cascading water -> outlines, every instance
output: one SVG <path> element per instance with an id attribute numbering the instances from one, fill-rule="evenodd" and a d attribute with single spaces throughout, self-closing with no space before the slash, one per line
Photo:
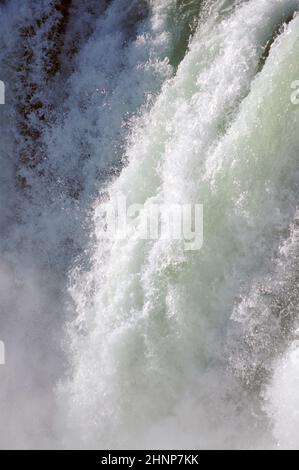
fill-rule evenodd
<path id="1" fill-rule="evenodd" d="M 9 0 L 0 5 L 1 80 L 6 82 L 6 105 L 0 107 L 2 141 L 1 156 L 1 266 L 0 337 L 6 345 L 6 366 L 0 366 L 1 447 L 33 448 L 298 448 L 297 383 L 298 356 L 297 279 L 298 246 L 299 144 L 298 132 L 299 108 L 292 86 L 299 78 L 299 0 L 198 1 L 172 0 L 51 1 Z M 107 228 L 103 222 L 104 203 L 123 196 L 132 205 L 201 203 L 204 211 L 203 244 L 199 251 L 185 251 L 183 242 L 132 238 L 132 226 L 125 238 L 105 237 Z M 141 220 L 137 218 L 137 231 L 141 229 Z"/>

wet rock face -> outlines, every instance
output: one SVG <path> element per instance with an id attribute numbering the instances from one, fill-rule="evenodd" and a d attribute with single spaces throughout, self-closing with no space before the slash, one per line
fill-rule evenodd
<path id="1" fill-rule="evenodd" d="M 263 281 L 254 284 L 249 292 L 235 308 L 232 318 L 237 332 L 236 341 L 232 340 L 236 347 L 231 349 L 229 361 L 232 370 L 236 378 L 240 380 L 244 386 L 251 390 L 259 390 L 271 376 L 273 358 L 277 357 L 284 352 L 288 344 L 298 338 L 299 314 L 299 282 L 299 273 L 298 269 L 299 261 L 299 212 L 297 212 L 290 228 L 290 234 L 280 251 L 276 264 L 274 273 L 269 274 Z"/>
<path id="2" fill-rule="evenodd" d="M 49 10 L 37 18 L 30 24 L 21 27 L 19 33 L 21 44 L 19 55 L 18 82 L 17 99 L 18 103 L 17 107 L 18 117 L 19 144 L 20 148 L 19 155 L 20 164 L 32 168 L 42 161 L 45 156 L 43 145 L 41 139 L 44 125 L 50 117 L 53 104 L 45 99 L 45 88 L 53 80 L 60 70 L 60 54 L 69 19 L 71 0 L 58 0 L 50 3 Z M 22 181 L 22 187 L 26 186 L 23 177 L 18 177 L 18 181 Z"/>
<path id="3" fill-rule="evenodd" d="M 292 14 L 284 17 L 279 23 L 274 30 L 271 37 L 264 46 L 262 55 L 260 60 L 259 67 L 259 71 L 262 69 L 270 53 L 271 48 L 273 44 L 278 37 L 283 31 L 284 28 L 293 20 L 295 13 L 295 12 Z"/>
<path id="4" fill-rule="evenodd" d="M 129 39 L 135 36 L 137 32 L 137 28 L 140 22 L 145 20 L 149 13 L 150 7 L 148 0 L 137 0 L 130 3 L 126 12 L 125 13 L 123 23 L 123 28 L 126 32 Z"/>
<path id="5" fill-rule="evenodd" d="M 16 108 L 18 123 L 18 136 L 17 140 L 19 159 L 19 169 L 17 173 L 17 185 L 23 189 L 29 186 L 26 177 L 20 173 L 23 169 L 35 169 L 44 160 L 48 158 L 43 138 L 47 126 L 55 121 L 55 115 L 61 111 L 61 103 L 67 95 L 66 81 L 74 69 L 73 62 L 77 53 L 93 31 L 99 14 L 103 12 L 108 5 L 109 1 L 98 2 L 97 0 L 82 1 L 64 0 L 52 0 L 43 11 L 32 15 L 26 24 L 21 25 L 18 31 L 19 39 L 16 54 L 18 61 L 16 73 L 17 78 L 14 93 L 16 100 Z"/>
<path id="6" fill-rule="evenodd" d="M 45 140 L 45 133 L 63 114 L 63 105 L 68 95 L 67 80 L 77 68 L 76 59 L 77 55 L 94 31 L 98 19 L 103 14 L 110 4 L 112 0 L 53 0 L 46 3 L 44 9 L 32 7 L 33 12 L 31 17 L 21 24 L 17 32 L 19 37 L 18 46 L 16 53 L 17 60 L 16 83 L 14 94 L 16 100 L 18 165 L 16 179 L 17 186 L 23 190 L 30 186 L 30 172 L 34 172 L 39 175 L 49 171 L 49 164 L 46 168 L 43 164 L 48 158 Z M 150 6 L 147 0 L 130 1 L 125 11 L 121 12 L 121 19 L 124 36 L 124 45 L 136 36 L 140 22 L 144 20 L 149 13 Z M 75 190 L 74 193 L 77 200 L 79 191 Z"/>
<path id="7" fill-rule="evenodd" d="M 68 23 L 70 14 L 70 8 L 73 0 L 63 0 L 58 2 L 53 5 L 54 10 L 60 13 L 54 23 L 50 28 L 47 34 L 49 48 L 45 55 L 46 55 L 45 68 L 45 74 L 48 78 L 52 78 L 59 72 L 60 68 L 60 55 L 62 46 L 64 42 L 64 38 Z"/>
<path id="8" fill-rule="evenodd" d="M 176 0 L 174 16 L 174 24 L 176 32 L 176 36 L 173 51 L 169 58 L 170 62 L 176 70 L 184 57 L 188 48 L 190 39 L 195 32 L 199 19 L 200 12 L 204 2 L 200 0 Z"/>

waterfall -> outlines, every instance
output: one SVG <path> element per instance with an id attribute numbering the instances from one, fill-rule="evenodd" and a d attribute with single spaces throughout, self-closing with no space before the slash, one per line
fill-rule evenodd
<path id="1" fill-rule="evenodd" d="M 6 365 L 0 366 L 0 406 L 8 431 L 0 439 L 0 447 L 47 448 L 228 448 L 298 448 L 297 384 L 298 354 L 298 235 L 299 155 L 297 85 L 299 78 L 299 0 L 147 0 L 59 1 L 8 0 L 0 5 L 1 78 L 6 86 L 6 105 L 0 106 L 1 136 L 1 195 L 0 340 L 4 340 Z M 203 242 L 199 249 L 187 251 L 183 240 L 132 236 L 142 232 L 142 214 L 153 205 L 203 205 Z M 143 208 L 121 237 L 111 233 L 104 217 L 106 205 L 119 198 Z"/>

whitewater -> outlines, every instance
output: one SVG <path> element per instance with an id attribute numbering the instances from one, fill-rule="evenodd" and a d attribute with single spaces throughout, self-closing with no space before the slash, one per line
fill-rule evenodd
<path id="1" fill-rule="evenodd" d="M 6 364 L 0 366 L 0 447 L 32 449 L 299 449 L 299 295 L 298 274 L 299 252 L 299 106 L 295 86 L 299 78 L 299 0 L 6 0 L 0 2 L 0 78 L 5 84 L 5 104 L 0 106 L 0 221 L 0 339 L 5 345 Z M 105 237 L 104 205 L 118 196 L 146 208 L 153 204 L 203 204 L 203 243 L 200 250 L 186 251 L 182 240 L 142 239 L 131 235 L 142 228 L 139 218 L 124 237 Z"/>

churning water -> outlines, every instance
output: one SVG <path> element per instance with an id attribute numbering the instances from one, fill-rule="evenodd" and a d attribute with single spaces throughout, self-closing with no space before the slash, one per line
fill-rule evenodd
<path id="1" fill-rule="evenodd" d="M 88 0 L 6 0 L 0 4 L 0 77 L 6 84 L 6 104 L 0 107 L 1 141 L 0 179 L 1 195 L 0 336 L 6 347 L 6 365 L 0 367 L 0 445 L 6 448 L 299 448 L 299 345 L 298 340 L 299 270 L 299 108 L 293 85 L 299 78 L 299 0 Z M 186 251 L 180 241 L 103 237 L 103 203 L 115 197 L 125 197 L 130 205 L 202 203 L 204 212 L 203 245 L 199 251 Z"/>

